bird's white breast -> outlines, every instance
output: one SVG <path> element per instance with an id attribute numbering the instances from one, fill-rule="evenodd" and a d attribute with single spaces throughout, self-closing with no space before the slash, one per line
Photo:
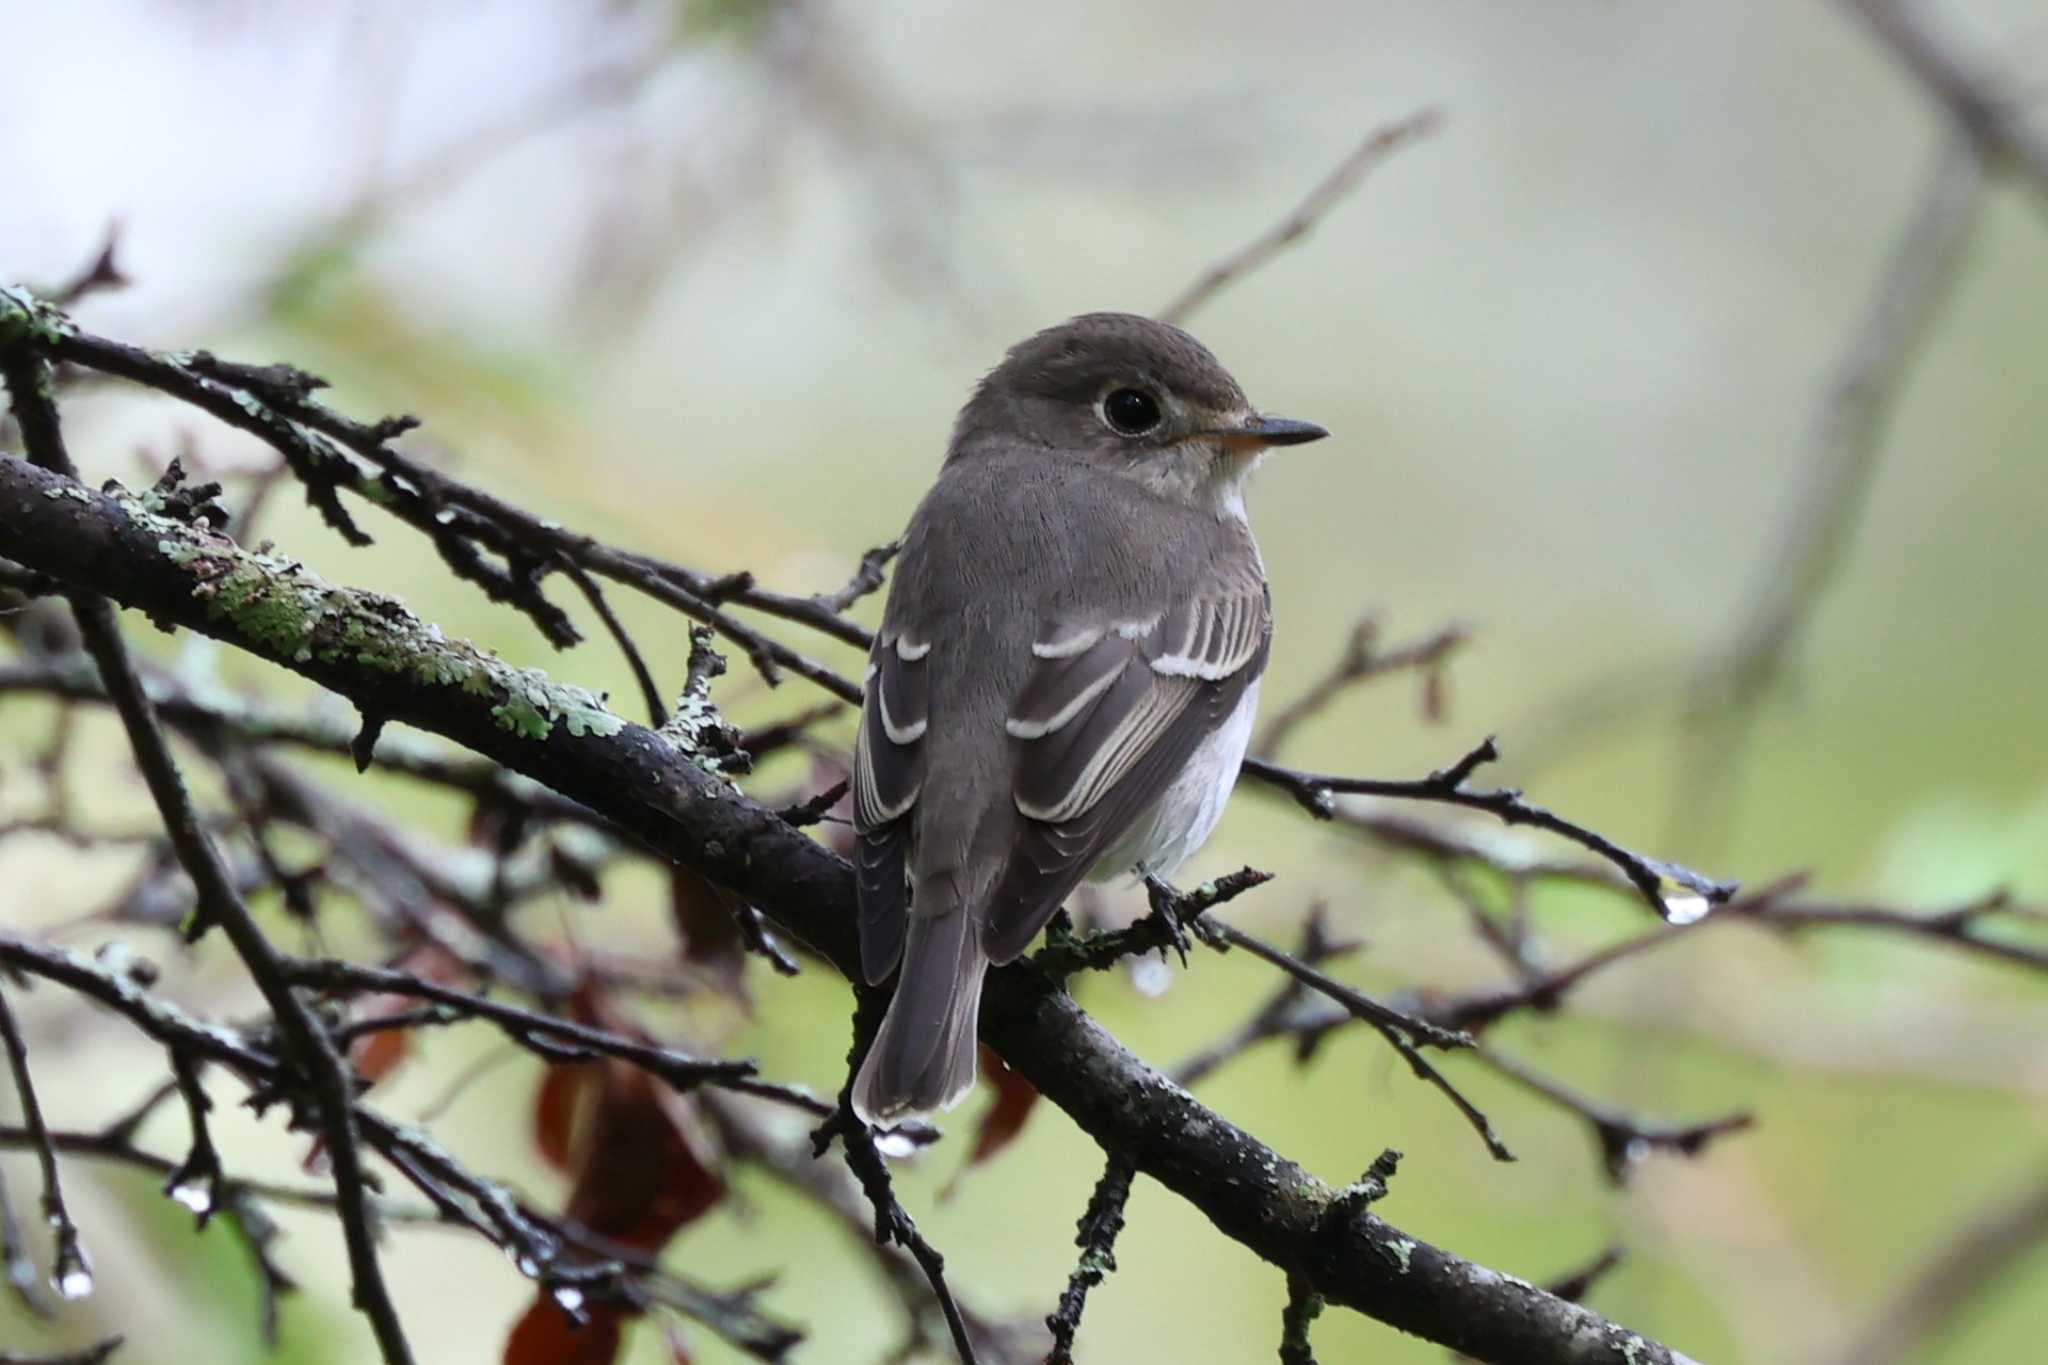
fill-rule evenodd
<path id="1" fill-rule="evenodd" d="M 1256 680 L 1246 690 L 1233 714 L 1203 741 L 1154 806 L 1139 817 L 1128 834 L 1097 863 L 1090 874 L 1097 881 L 1129 875 L 1140 868 L 1166 880 L 1205 843 L 1221 817 L 1246 752 L 1252 732 L 1260 685 Z"/>

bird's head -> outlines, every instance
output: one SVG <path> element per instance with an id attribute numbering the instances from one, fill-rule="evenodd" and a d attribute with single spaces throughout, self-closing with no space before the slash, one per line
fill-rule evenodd
<path id="1" fill-rule="evenodd" d="M 1080 316 L 1021 341 L 980 384 L 956 423 L 948 461 L 996 455 L 1078 460 L 1140 483 L 1173 500 L 1242 517 L 1242 481 L 1270 447 L 1310 442 L 1328 434 L 1317 424 L 1260 413 L 1250 405 L 1238 383 L 1207 348 L 1179 327 L 1131 314 L 1099 313 Z"/>

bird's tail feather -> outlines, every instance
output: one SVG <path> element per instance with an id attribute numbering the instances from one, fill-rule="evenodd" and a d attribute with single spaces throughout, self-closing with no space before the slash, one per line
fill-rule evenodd
<path id="1" fill-rule="evenodd" d="M 976 1076 L 978 1011 L 988 960 L 970 914 L 956 910 L 939 916 L 911 915 L 894 997 L 856 1079 L 852 1099 L 856 1115 L 871 1124 L 952 1107 L 970 1091 Z"/>

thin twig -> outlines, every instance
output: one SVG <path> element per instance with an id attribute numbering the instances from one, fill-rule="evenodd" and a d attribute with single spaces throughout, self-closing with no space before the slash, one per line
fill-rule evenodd
<path id="1" fill-rule="evenodd" d="M 854 1009 L 846 1079 L 832 1115 L 811 1134 L 813 1157 L 822 1157 L 835 1137 L 839 1140 L 847 1168 L 857 1180 L 873 1211 L 873 1239 L 878 1245 L 892 1243 L 913 1257 L 941 1310 L 961 1365 L 979 1365 L 975 1347 L 964 1315 L 945 1277 L 943 1257 L 923 1235 L 894 1193 L 887 1167 L 875 1142 L 874 1132 L 853 1113 L 851 1097 L 853 1081 L 878 1031 L 887 1001 L 882 992 L 857 987 L 854 993 Z"/>
<path id="2" fill-rule="evenodd" d="M 1054 1342 L 1045 1359 L 1046 1365 L 1073 1365 L 1072 1348 L 1090 1290 L 1117 1268 L 1113 1247 L 1125 1221 L 1124 1213 L 1136 1170 L 1124 1159 L 1111 1153 L 1077 1226 L 1076 1245 L 1082 1253 L 1055 1310 L 1045 1320 Z"/>
<path id="3" fill-rule="evenodd" d="M 1998 890 L 1949 908 L 1930 912 L 1911 912 L 1877 904 L 1816 901 L 1773 901 L 1761 898 L 1736 902 L 1731 908 L 1752 921 L 1794 933 L 1815 929 L 1854 928 L 1901 934 L 1943 944 L 1965 952 L 2048 973 L 2048 942 L 2031 944 L 1983 933 L 1985 923 L 2003 918 L 2021 923 L 2048 923 L 2048 905 L 2025 905 L 2014 902 L 2006 891 Z"/>
<path id="4" fill-rule="evenodd" d="M 280 972 L 292 983 L 338 994 L 379 993 L 426 1000 L 441 1008 L 447 1018 L 473 1017 L 495 1023 L 510 1040 L 554 1062 L 585 1060 L 595 1056 L 618 1057 L 684 1091 L 704 1083 L 737 1084 L 755 1075 L 756 1065 L 743 1059 L 703 1059 L 670 1049 L 637 1042 L 606 1030 L 520 1008 L 434 982 L 397 969 L 367 967 L 341 960 L 280 958 Z M 779 1092 L 778 1086 L 747 1086 L 748 1093 Z"/>
<path id="5" fill-rule="evenodd" d="M 1747 748 L 1757 705 L 1777 681 L 1843 563 L 1875 481 L 1891 412 L 1918 357 L 1923 353 L 1941 304 L 1949 295 L 1983 201 L 1983 163 L 1970 139 L 1957 133 L 1938 153 L 1927 183 L 1827 388 L 1808 440 L 1805 479 L 1732 648 L 1694 680 L 1689 711 L 1692 755 L 1685 820 L 1693 831 L 1723 823 L 1736 771 Z"/>
<path id="6" fill-rule="evenodd" d="M 124 1343 L 125 1339 L 115 1335 L 87 1348 L 53 1354 L 19 1355 L 9 1351 L 0 1351 L 0 1365 L 104 1365 Z"/>
<path id="7" fill-rule="evenodd" d="M 1178 1084 L 1190 1088 L 1220 1067 L 1266 1039 L 1288 1035 L 1296 1040 L 1295 1059 L 1298 1064 L 1307 1062 L 1331 1029 L 1355 1019 L 1347 1010 L 1311 993 L 1304 981 L 1288 973 L 1277 990 L 1237 1028 L 1194 1054 L 1168 1072 Z M 1351 940 L 1333 940 L 1327 934 L 1324 906 L 1319 903 L 1312 907 L 1302 926 L 1302 942 L 1294 956 L 1312 967 L 1355 952 L 1362 944 Z M 1313 1028 L 1307 1025 L 1311 1014 L 1318 1021 Z"/>
<path id="8" fill-rule="evenodd" d="M 1934 1360 L 1938 1353 L 1929 1350 L 1965 1309 L 2006 1281 L 2021 1262 L 2048 1239 L 2048 1179 L 2026 1192 L 2003 1191 L 1919 1268 L 1903 1286 L 1878 1298 L 1881 1308 L 1840 1358 L 1841 1365 L 1902 1365 L 1911 1360 Z"/>
<path id="9" fill-rule="evenodd" d="M 1621 1244 L 1613 1244 L 1602 1250 L 1594 1259 L 1583 1266 L 1547 1282 L 1545 1286 L 1547 1291 L 1560 1298 L 1575 1302 L 1583 1302 L 1594 1287 L 1626 1260 L 1626 1250 Z"/>
<path id="10" fill-rule="evenodd" d="M 919 1231 L 914 1221 L 893 1194 L 887 1169 L 869 1131 L 845 1109 L 836 1121 L 847 1163 L 875 1209 L 874 1241 L 894 1243 L 909 1253 L 923 1273 L 943 1313 L 960 1365 L 977 1365 L 978 1357 L 968 1326 L 944 1273 L 944 1258 Z"/>
<path id="11" fill-rule="evenodd" d="M 2000 169 L 2026 177 L 2038 194 L 2048 201 L 2048 130 L 2036 119 L 2006 73 L 1986 69 L 1960 45 L 1933 11 L 1938 8 L 1912 0 L 1847 0 L 1877 35 L 1945 108 L 1955 123 L 1975 141 L 1985 159 Z"/>
<path id="12" fill-rule="evenodd" d="M 846 585 L 834 592 L 814 595 L 810 600 L 821 610 L 836 618 L 861 599 L 879 590 L 886 580 L 886 566 L 901 550 L 901 541 L 894 541 L 871 548 L 863 554 L 854 574 Z"/>
<path id="13" fill-rule="evenodd" d="M 1434 131 L 1443 122 L 1438 110 L 1426 109 L 1375 130 L 1313 188 L 1290 213 L 1241 248 L 1213 264 L 1157 315 L 1164 321 L 1180 324 L 1233 281 L 1257 270 L 1284 249 L 1305 237 L 1326 215 L 1356 189 L 1376 166 L 1401 147 Z"/>
<path id="14" fill-rule="evenodd" d="M 62 307 L 69 307 L 92 293 L 125 288 L 132 282 L 116 261 L 121 238 L 121 223 L 117 220 L 108 224 L 99 247 L 90 262 L 50 295 L 52 301 Z"/>
<path id="15" fill-rule="evenodd" d="M 52 1309 L 38 1290 L 36 1267 L 23 1235 L 8 1187 L 4 1170 L 0 1170 L 0 1275 L 4 1275 L 8 1287 L 26 1311 L 39 1318 L 46 1319 L 52 1316 Z"/>
<path id="16" fill-rule="evenodd" d="M 344 1062 L 309 1009 L 292 992 L 275 951 L 241 899 L 213 841 L 203 829 L 126 648 L 110 602 L 82 592 L 71 598 L 82 636 L 127 731 L 134 754 L 173 847 L 199 893 L 195 930 L 214 923 L 224 930 L 269 1005 L 288 1049 L 305 1072 L 329 1150 L 352 1272 L 354 1302 L 370 1321 L 386 1365 L 411 1365 L 411 1351 L 378 1264 L 355 1133 L 350 1079 Z M 18 347 L 0 352 L 0 361 L 24 444 L 34 463 L 76 480 L 76 468 L 64 446 L 56 408 L 45 385 L 45 361 Z"/>
<path id="17" fill-rule="evenodd" d="M 1230 925 L 1212 922 L 1210 929 L 1228 946 L 1240 948 L 1274 966 L 1312 990 L 1336 1002 L 1351 1016 L 1379 1028 L 1397 1030 L 1416 1045 L 1447 1049 L 1473 1048 L 1476 1040 L 1462 1031 L 1447 1028 L 1379 1002 L 1269 943 Z"/>
<path id="18" fill-rule="evenodd" d="M 600 586 L 580 565 L 563 554 L 558 561 L 589 603 L 617 644 L 636 680 L 650 717 L 649 725 L 657 729 L 667 722 L 668 713 L 663 695 L 636 643 L 610 606 Z"/>
<path id="19" fill-rule="evenodd" d="M 66 1299 L 80 1298 L 93 1292 L 92 1267 L 65 1199 L 56 1155 L 28 1065 L 27 1048 L 4 990 L 0 990 L 0 1031 L 21 1110 L 38 1158 L 42 1181 L 41 1207 L 55 1242 L 50 1283 Z"/>
<path id="20" fill-rule="evenodd" d="M 1316 1365 L 1309 1334 L 1311 1325 L 1323 1310 L 1324 1301 L 1305 1278 L 1291 1274 L 1287 1277 L 1288 1299 L 1282 1315 L 1282 1331 L 1278 1354 L 1281 1365 Z"/>
<path id="21" fill-rule="evenodd" d="M 1420 670 L 1429 679 L 1436 679 L 1445 660 L 1469 639 L 1469 631 L 1461 626 L 1448 626 L 1419 639 L 1383 650 L 1379 646 L 1379 626 L 1376 618 L 1368 615 L 1353 625 L 1344 649 L 1331 668 L 1268 721 L 1252 746 L 1251 753 L 1261 759 L 1273 760 L 1295 730 L 1351 688 L 1402 670 Z"/>
<path id="22" fill-rule="evenodd" d="M 1617 1185 L 1625 1184 L 1636 1163 L 1657 1150 L 1695 1157 L 1714 1139 L 1754 1127 L 1755 1116 L 1744 1110 L 1684 1125 L 1647 1121 L 1576 1090 L 1491 1047 L 1481 1044 L 1475 1053 L 1484 1063 L 1526 1088 L 1583 1119 L 1592 1129 L 1608 1179 Z"/>
<path id="23" fill-rule="evenodd" d="M 1333 776 L 1295 770 L 1256 759 L 1247 759 L 1244 771 L 1290 794 L 1303 807 L 1320 818 L 1332 818 L 1337 795 L 1359 794 L 1452 804 L 1489 813 L 1508 825 L 1526 825 L 1547 830 L 1582 846 L 1615 865 L 1659 916 L 1676 921 L 1697 919 L 1735 895 L 1737 883 L 1717 881 L 1683 866 L 1643 856 L 1592 830 L 1525 801 L 1516 788 L 1474 790 L 1465 785 L 1477 768 L 1500 758 L 1495 740 L 1490 736 L 1455 763 L 1420 780 L 1401 781 Z"/>

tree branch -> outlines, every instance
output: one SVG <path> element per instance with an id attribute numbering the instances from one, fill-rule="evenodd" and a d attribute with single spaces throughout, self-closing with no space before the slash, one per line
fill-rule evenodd
<path id="1" fill-rule="evenodd" d="M 1847 0 L 1849 5 L 1979 147 L 1985 159 L 2022 177 L 2048 202 L 2048 131 L 2030 117 L 2026 104 L 2012 93 L 2015 84 L 2003 74 L 1983 68 L 1917 0 Z"/>
<path id="2" fill-rule="evenodd" d="M 1157 314 L 1163 321 L 1180 324 L 1233 281 L 1253 272 L 1283 250 L 1305 237 L 1339 203 L 1353 191 L 1379 163 L 1405 145 L 1436 130 L 1442 117 L 1435 109 L 1425 109 L 1374 131 L 1348 156 L 1323 178 L 1286 217 L 1228 256 L 1208 267 L 1192 284 Z"/>
<path id="3" fill-rule="evenodd" d="M 858 969 L 852 877 L 847 865 L 653 732 L 625 722 L 584 692 L 446 638 L 387 598 L 329 585 L 290 561 L 246 551 L 209 527 L 184 525 L 153 512 L 133 496 L 100 493 L 16 461 L 0 459 L 0 521 L 13 531 L 10 556 L 73 587 L 103 592 L 160 620 L 214 636 L 301 674 L 378 714 L 442 734 L 603 813 L 646 843 L 742 895 L 849 975 Z M 1197 1102 L 1109 1037 L 1041 971 L 1015 964 L 991 974 L 984 1000 L 983 1034 L 999 1054 L 1102 1144 L 1198 1207 L 1223 1231 L 1278 1266 L 1302 1275 L 1326 1298 L 1481 1358 L 1527 1365 L 1606 1365 L 1626 1343 L 1646 1365 L 1685 1359 L 1592 1313 L 1407 1236 L 1365 1211 L 1332 1213 L 1334 1195 L 1323 1183 Z"/>
<path id="4" fill-rule="evenodd" d="M 379 1266 L 356 1139 L 350 1076 L 346 1064 L 311 1011 L 293 994 L 276 953 L 245 905 L 214 843 L 198 820 L 167 742 L 127 652 L 112 604 L 93 587 L 74 584 L 71 600 L 83 639 L 128 734 L 132 749 L 175 852 L 198 892 L 193 936 L 210 924 L 223 929 L 270 1007 L 293 1062 L 305 1072 L 329 1148 L 353 1279 L 353 1301 L 369 1320 L 386 1365 L 410 1365 L 412 1354 Z M 48 391 L 48 362 L 19 342 L 0 333 L 0 375 L 4 375 L 22 437 L 36 466 L 76 488 L 76 471 L 63 444 L 56 407 Z M 10 468 L 32 468 L 8 459 Z"/>
<path id="5" fill-rule="evenodd" d="M 1717 881 L 1691 869 L 1638 854 L 1599 833 L 1526 801 L 1514 788 L 1475 790 L 1466 785 L 1477 769 L 1500 758 L 1495 740 L 1489 736 L 1455 763 L 1420 780 L 1401 781 L 1326 775 L 1286 768 L 1258 759 L 1247 759 L 1244 771 L 1288 793 L 1317 818 L 1333 818 L 1336 795 L 1358 794 L 1446 803 L 1483 811 L 1510 825 L 1526 825 L 1553 832 L 1595 853 L 1617 868 L 1659 917 L 1679 923 L 1699 919 L 1736 894 L 1737 883 Z"/>
<path id="6" fill-rule="evenodd" d="M 27 1048 L 4 991 L 0 991 L 0 1040 L 4 1045 L 16 1093 L 40 1168 L 42 1180 L 41 1207 L 56 1244 L 50 1282 L 64 1298 L 79 1298 L 93 1292 L 93 1276 L 89 1259 L 81 1243 L 79 1231 L 65 1201 L 56 1154 L 28 1066 Z M 10 1260 L 25 1253 L 10 1245 Z"/>

